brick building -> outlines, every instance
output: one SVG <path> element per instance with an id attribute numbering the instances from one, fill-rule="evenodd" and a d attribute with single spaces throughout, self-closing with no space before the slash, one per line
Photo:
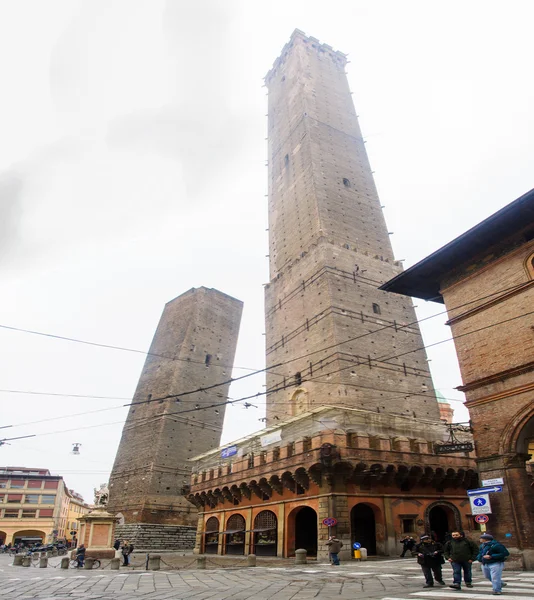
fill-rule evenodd
<path id="1" fill-rule="evenodd" d="M 260 553 L 290 557 L 298 547 L 306 547 L 311 555 L 324 552 L 328 528 L 321 523 L 328 516 L 338 520 L 333 530 L 344 542 L 347 553 L 353 540 L 361 542 L 371 554 L 395 555 L 401 536 L 433 530 L 440 539 L 453 528 L 474 528 L 464 488 L 477 484 L 474 460 L 468 454 L 436 455 L 435 446 L 447 438 L 447 429 L 441 417 L 411 299 L 393 296 L 378 287 L 402 271 L 401 264 L 395 261 L 345 74 L 346 56 L 296 30 L 265 78 L 269 94 L 269 229 L 270 283 L 266 286 L 267 428 L 224 449 L 213 450 L 196 457 L 189 500 L 199 508 L 196 551 L 229 554 Z"/>
<path id="2" fill-rule="evenodd" d="M 66 532 L 69 502 L 68 491 L 62 477 L 51 475 L 49 470 L 45 469 L 18 467 L 2 467 L 0 471 L 0 538 L 5 544 L 22 542 L 28 545 L 36 543 L 49 543 L 66 538 Z"/>
<path id="3" fill-rule="evenodd" d="M 478 468 L 481 480 L 500 478 L 504 481 L 504 492 L 490 495 L 492 512 L 487 529 L 523 555 L 524 565 L 534 569 L 534 490 L 532 486 L 532 453 L 534 449 L 534 189 L 527 193 L 384 285 L 382 289 L 446 304 L 463 380 L 460 389 L 465 392 L 474 432 Z"/>
<path id="4" fill-rule="evenodd" d="M 158 540 L 168 539 L 180 540 L 179 547 L 188 546 L 192 540 L 187 528 L 196 524 L 196 516 L 183 496 L 183 487 L 189 484 L 191 468 L 188 458 L 219 445 L 225 411 L 224 401 L 228 395 L 229 383 L 205 392 L 185 393 L 230 380 L 242 310 L 242 302 L 216 290 L 201 287 L 192 289 L 166 304 L 144 365 L 123 431 L 109 483 L 109 511 L 120 516 L 118 535 L 129 538 L 138 547 L 158 547 Z M 213 404 L 221 404 L 216 408 L 204 409 Z M 203 409 L 195 414 L 196 407 Z"/>

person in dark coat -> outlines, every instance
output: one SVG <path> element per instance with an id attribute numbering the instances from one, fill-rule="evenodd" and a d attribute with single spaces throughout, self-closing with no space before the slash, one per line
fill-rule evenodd
<path id="1" fill-rule="evenodd" d="M 406 536 L 399 542 L 403 544 L 403 550 L 400 556 L 400 557 L 404 557 L 407 551 L 411 552 L 412 550 L 416 545 L 416 543 L 412 536 Z"/>
<path id="2" fill-rule="evenodd" d="M 453 569 L 453 584 L 448 587 L 459 590 L 461 589 L 462 573 L 463 572 L 466 587 L 472 588 L 472 565 L 478 554 L 478 547 L 474 542 L 466 538 L 464 533 L 459 531 L 451 531 L 452 539 L 444 545 L 444 553 L 445 559 L 449 561 Z"/>
<path id="3" fill-rule="evenodd" d="M 116 551 L 120 549 L 121 543 L 119 539 L 116 539 L 113 545 L 113 546 Z"/>
<path id="4" fill-rule="evenodd" d="M 481 545 L 476 560 L 481 562 L 483 575 L 492 583 L 493 595 L 502 595 L 502 587 L 507 584 L 501 581 L 502 573 L 504 566 L 504 562 L 509 555 L 509 552 L 505 546 L 495 540 L 492 535 L 485 533 L 480 537 Z"/>
<path id="5" fill-rule="evenodd" d="M 329 552 L 329 556 L 331 560 L 333 565 L 340 566 L 339 556 L 338 555 L 344 543 L 342 542 L 334 536 L 330 536 L 326 544 L 328 547 Z"/>
<path id="6" fill-rule="evenodd" d="M 421 542 L 416 547 L 417 557 L 417 561 L 420 565 L 425 578 L 425 583 L 424 588 L 434 587 L 434 579 L 440 585 L 445 585 L 442 576 L 442 564 L 445 562 L 443 558 L 443 548 L 440 543 L 432 540 L 430 536 L 425 534 L 420 537 Z"/>
<path id="7" fill-rule="evenodd" d="M 86 549 L 83 543 L 77 548 L 76 552 L 77 568 L 82 568 L 84 564 L 85 560 L 85 557 Z"/>

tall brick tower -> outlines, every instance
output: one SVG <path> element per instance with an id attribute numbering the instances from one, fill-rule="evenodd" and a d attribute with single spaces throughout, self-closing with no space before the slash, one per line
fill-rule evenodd
<path id="1" fill-rule="evenodd" d="M 330 404 L 439 420 L 439 412 L 425 353 L 421 336 L 411 301 L 379 290 L 379 286 L 401 272 L 401 264 L 395 260 L 345 73 L 346 56 L 296 29 L 265 79 L 269 94 L 268 125 L 270 282 L 266 287 L 266 339 L 267 365 L 285 364 L 267 375 L 267 425 L 304 412 L 310 407 Z"/>
<path id="2" fill-rule="evenodd" d="M 170 395 L 210 386 L 230 378 L 236 347 L 243 303 L 214 289 L 200 288 L 192 289 L 166 304 L 147 357 L 124 428 L 110 480 L 109 511 L 122 514 L 126 524 L 196 525 L 196 512 L 183 497 L 183 487 L 189 482 L 190 470 L 188 459 L 219 446 L 225 410 L 225 405 L 179 414 L 183 411 L 224 402 L 228 394 L 229 385 L 220 386 L 206 392 L 200 392 L 179 398 L 165 398 Z M 151 545 L 145 541 L 139 541 L 140 532 L 138 527 L 122 532 L 125 537 L 137 539 L 137 545 L 145 548 Z"/>

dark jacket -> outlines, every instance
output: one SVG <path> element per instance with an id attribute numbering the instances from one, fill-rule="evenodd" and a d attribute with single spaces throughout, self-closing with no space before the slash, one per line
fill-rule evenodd
<path id="1" fill-rule="evenodd" d="M 440 543 L 431 541 L 433 542 L 426 543 L 422 542 L 416 546 L 416 551 L 418 555 L 417 560 L 419 565 L 434 566 L 438 564 L 442 564 L 445 562 L 443 558 L 443 548 Z M 424 556 L 419 556 L 420 553 Z"/>
<path id="2" fill-rule="evenodd" d="M 330 548 L 328 548 L 330 553 L 337 554 L 341 549 L 343 545 L 341 541 L 336 538 L 332 539 L 325 544 Z"/>
<path id="3" fill-rule="evenodd" d="M 119 539 L 115 540 L 115 541 L 113 546 L 115 550 L 119 550 L 121 544 Z"/>
<path id="4" fill-rule="evenodd" d="M 504 562 L 509 555 L 509 552 L 504 545 L 500 543 L 495 540 L 492 540 L 480 546 L 480 548 L 476 560 L 480 561 L 483 564 L 488 564 L 500 562 Z M 489 560 L 482 557 L 485 555 L 490 555 L 491 557 Z"/>
<path id="5" fill-rule="evenodd" d="M 445 544 L 444 551 L 445 560 L 451 558 L 453 562 L 466 562 L 470 560 L 472 561 L 476 560 L 479 550 L 476 544 L 472 541 L 464 537 L 457 540 L 452 539 Z"/>

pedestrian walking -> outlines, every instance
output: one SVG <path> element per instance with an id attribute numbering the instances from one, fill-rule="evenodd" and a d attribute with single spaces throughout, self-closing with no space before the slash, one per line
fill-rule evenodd
<path id="1" fill-rule="evenodd" d="M 453 589 L 460 590 L 462 579 L 462 570 L 466 587 L 473 588 L 472 579 L 472 563 L 477 558 L 479 549 L 474 542 L 466 538 L 462 531 L 451 531 L 451 540 L 445 544 L 444 551 L 444 556 L 451 564 L 453 571 L 453 584 L 448 587 Z"/>
<path id="2" fill-rule="evenodd" d="M 329 551 L 329 557 L 333 565 L 340 565 L 339 557 L 338 555 L 344 543 L 342 542 L 334 536 L 329 536 L 327 544 Z"/>
<path id="3" fill-rule="evenodd" d="M 480 561 L 483 575 L 492 583 L 493 595 L 502 595 L 502 587 L 506 585 L 502 580 L 502 573 L 504 566 L 504 562 L 509 555 L 509 552 L 503 544 L 495 540 L 491 534 L 485 533 L 480 536 L 480 541 L 481 545 L 476 560 Z"/>
<path id="4" fill-rule="evenodd" d="M 404 557 L 407 551 L 411 552 L 416 545 L 416 543 L 413 537 L 411 536 L 406 536 L 399 542 L 403 544 L 403 550 L 400 556 L 400 557 Z"/>
<path id="5" fill-rule="evenodd" d="M 429 588 L 434 586 L 434 579 L 440 585 L 445 585 L 442 575 L 442 564 L 445 562 L 443 558 L 443 548 L 441 544 L 432 540 L 430 536 L 425 534 L 420 537 L 420 544 L 416 545 L 417 561 L 421 567 L 425 580 L 424 588 Z"/>

